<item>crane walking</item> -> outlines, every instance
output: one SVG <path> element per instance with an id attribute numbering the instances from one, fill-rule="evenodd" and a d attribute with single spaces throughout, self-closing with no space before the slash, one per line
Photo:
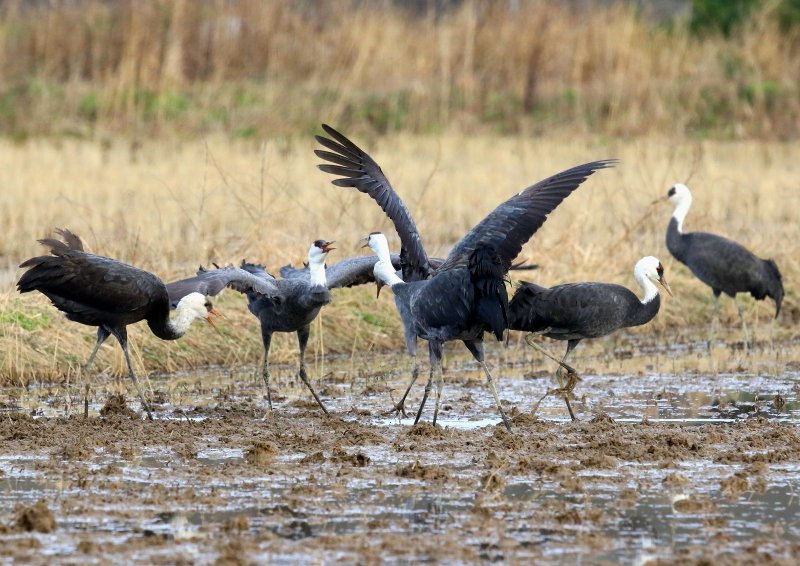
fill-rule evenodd
<path id="1" fill-rule="evenodd" d="M 569 398 L 578 376 L 571 367 L 566 365 L 567 358 L 581 340 L 605 336 L 619 329 L 646 324 L 655 317 L 660 307 L 660 297 L 656 283 L 660 283 L 671 296 L 672 292 L 664 276 L 664 270 L 659 260 L 651 255 L 638 260 L 634 270 L 634 277 L 645 295 L 640 299 L 624 286 L 613 284 L 588 282 L 563 284 L 548 288 L 531 283 L 523 282 L 509 304 L 509 329 L 541 334 L 549 338 L 567 341 L 567 349 L 559 364 L 556 374 L 570 417 L 576 420 Z M 569 373 L 567 386 L 562 383 L 561 375 L 565 367 Z M 537 344 L 528 340 L 529 344 L 543 351 Z"/>

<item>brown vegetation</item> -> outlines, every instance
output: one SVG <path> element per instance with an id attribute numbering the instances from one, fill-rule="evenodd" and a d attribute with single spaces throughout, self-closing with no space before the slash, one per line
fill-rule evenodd
<path id="1" fill-rule="evenodd" d="M 0 4 L 0 128 L 20 139 L 38 133 L 91 136 L 115 133 L 137 138 L 166 133 L 192 134 L 223 131 L 238 138 L 311 132 L 321 120 L 377 131 L 489 131 L 534 133 L 557 130 L 623 135 L 658 132 L 681 135 L 786 138 L 797 136 L 800 125 L 800 56 L 796 31 L 780 29 L 769 2 L 733 35 L 693 36 L 685 20 L 655 21 L 629 3 L 578 3 L 532 0 L 517 2 L 464 1 L 448 9 L 418 13 L 394 3 L 337 1 L 294 2 L 157 0 L 150 2 L 84 0 L 40 3 L 9 0 Z"/>
<path id="2" fill-rule="evenodd" d="M 75 375 L 94 343 L 94 330 L 66 321 L 40 294 L 20 295 L 13 290 L 19 262 L 44 250 L 34 239 L 49 235 L 53 227 L 68 226 L 84 237 L 91 250 L 137 265 L 172 281 L 191 274 L 198 264 L 239 262 L 242 258 L 261 261 L 272 271 L 289 262 L 300 264 L 312 239 L 325 238 L 338 241 L 330 261 L 367 252 L 359 248 L 359 238 L 373 230 L 385 230 L 393 247 L 398 245 L 391 223 L 367 196 L 331 186 L 328 176 L 316 170 L 312 139 L 292 143 L 266 142 L 262 147 L 213 139 L 204 143 L 146 143 L 131 157 L 128 147 L 85 142 L 0 144 L 0 223 L 4 232 L 0 244 L 0 381 L 19 383 Z M 791 206 L 796 188 L 797 147 L 776 143 L 738 142 L 674 143 L 655 138 L 602 144 L 587 138 L 541 141 L 524 137 L 417 137 L 402 135 L 377 141 L 363 140 L 416 216 L 426 247 L 439 256 L 497 204 L 521 188 L 571 165 L 599 158 L 620 157 L 620 166 L 597 174 L 562 205 L 524 249 L 520 258 L 543 265 L 537 273 L 521 275 L 546 285 L 579 280 L 616 282 L 634 288 L 632 265 L 643 255 L 657 255 L 663 262 L 676 297 L 667 299 L 656 321 L 636 332 L 647 335 L 674 328 L 690 339 L 703 339 L 712 310 L 710 291 L 670 257 L 663 243 L 671 207 L 666 203 L 650 205 L 676 181 L 686 182 L 694 189 L 695 205 L 686 222 L 687 229 L 707 229 L 742 241 L 763 257 L 774 257 L 783 272 L 788 290 L 783 312 L 774 329 L 769 325 L 771 308 L 750 301 L 749 317 L 761 314 L 760 336 L 793 337 L 800 314 L 794 284 L 800 271 L 795 214 Z M 261 359 L 261 343 L 256 320 L 246 310 L 244 298 L 230 290 L 214 301 L 229 318 L 219 320 L 224 337 L 200 323 L 178 342 L 161 342 L 143 324 L 130 327 L 134 364 L 141 369 L 169 372 L 213 363 L 236 369 Z M 339 291 L 313 328 L 309 357 L 315 375 L 325 375 L 325 353 L 352 354 L 402 346 L 401 330 L 389 291 L 376 300 L 373 287 Z M 125 375 L 121 350 L 110 342 L 101 351 L 98 368 Z M 276 362 L 296 360 L 295 337 L 280 334 L 273 344 Z M 736 309 L 723 298 L 723 321 L 737 325 Z"/>

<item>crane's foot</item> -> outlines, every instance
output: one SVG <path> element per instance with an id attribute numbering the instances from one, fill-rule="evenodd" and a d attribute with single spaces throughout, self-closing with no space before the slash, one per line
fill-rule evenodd
<path id="1" fill-rule="evenodd" d="M 408 418 L 408 415 L 405 409 L 405 398 L 397 403 L 390 409 L 384 412 L 382 416 L 389 416 L 402 415 L 403 418 Z"/>

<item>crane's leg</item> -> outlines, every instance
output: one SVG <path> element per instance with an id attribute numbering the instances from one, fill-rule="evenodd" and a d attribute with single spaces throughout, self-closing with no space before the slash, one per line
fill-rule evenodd
<path id="1" fill-rule="evenodd" d="M 299 375 L 324 413 L 328 415 L 329 413 L 313 388 L 308 378 L 305 367 L 304 358 L 305 350 L 309 339 L 310 331 L 310 324 L 297 331 L 300 353 L 300 366 Z"/>
<path id="2" fill-rule="evenodd" d="M 535 349 L 553 361 L 559 364 L 559 366 L 567 371 L 568 373 L 577 374 L 576 370 L 571 366 L 560 360 L 552 355 L 546 350 L 538 344 L 531 339 L 537 335 L 537 333 L 532 333 L 527 336 L 525 340 L 527 344 Z"/>
<path id="3" fill-rule="evenodd" d="M 148 420 L 153 420 L 152 412 L 149 404 L 146 400 L 143 391 L 135 374 L 133 369 L 128 350 L 127 339 L 127 332 L 124 326 L 120 328 L 109 328 L 119 342 L 123 350 L 124 355 L 129 371 L 129 376 L 133 382 L 140 398 L 141 404 L 147 415 Z"/>
<path id="4" fill-rule="evenodd" d="M 565 363 L 569 355 L 579 342 L 579 340 L 569 340 L 568 342 L 567 349 L 560 363 L 561 364 L 556 371 L 556 375 L 559 385 L 559 389 L 563 392 L 563 396 L 569 413 L 572 420 L 576 421 L 577 419 L 572 409 L 569 398 L 576 381 L 576 380 L 571 377 L 577 374 L 573 371 L 568 373 L 568 381 L 566 387 L 564 385 L 562 381 L 562 376 Z"/>
<path id="5" fill-rule="evenodd" d="M 407 417 L 404 405 L 407 397 L 419 376 L 419 370 L 416 352 L 417 341 L 416 340 L 416 336 L 406 330 L 406 349 L 412 359 L 411 364 L 411 379 L 400 401 L 387 413 L 401 413 L 403 417 Z"/>
<path id="6" fill-rule="evenodd" d="M 262 339 L 264 351 L 264 354 L 262 370 L 262 376 L 264 380 L 266 389 L 269 410 L 272 411 L 272 405 L 270 387 L 269 383 L 270 379 L 269 365 L 268 360 L 270 347 L 271 343 L 272 333 L 266 329 L 266 325 L 262 322 L 261 327 Z"/>
<path id="7" fill-rule="evenodd" d="M 740 319 L 743 333 L 744 337 L 744 342 L 745 352 L 748 352 L 749 338 L 748 328 L 746 322 L 742 306 L 736 299 L 734 295 L 733 299 L 737 309 Z"/>
<path id="8" fill-rule="evenodd" d="M 82 367 L 82 372 L 87 373 L 93 363 L 100 347 L 110 335 L 110 331 L 104 326 L 102 325 L 97 328 L 97 340 L 93 350 L 85 363 Z"/>
<path id="9" fill-rule="evenodd" d="M 502 408 L 496 388 L 491 374 L 485 362 L 484 349 L 483 341 L 464 341 L 464 343 L 472 354 L 482 367 L 486 376 L 488 386 L 494 398 L 497 407 L 503 422 L 507 430 L 511 433 L 511 427 L 506 415 Z"/>
<path id="10" fill-rule="evenodd" d="M 709 338 L 709 348 L 711 345 L 711 341 L 715 339 L 719 330 L 720 324 L 720 304 L 719 299 L 721 292 L 720 290 L 713 289 L 714 303 L 713 317 L 712 322 L 711 335 Z"/>
<path id="11" fill-rule="evenodd" d="M 443 387 L 442 352 L 442 344 L 437 341 L 429 341 L 429 355 L 431 367 L 431 375 L 436 378 L 436 393 L 434 413 L 432 423 L 434 426 L 436 425 Z"/>
<path id="12" fill-rule="evenodd" d="M 430 372 L 428 381 L 426 384 L 422 400 L 415 419 L 414 424 L 418 424 L 422 414 L 432 387 L 434 376 L 436 369 L 436 363 L 434 363 L 434 351 L 429 340 L 429 354 L 431 362 Z M 440 356 L 439 354 L 438 364 L 439 370 L 441 373 L 441 345 L 439 348 Z"/>

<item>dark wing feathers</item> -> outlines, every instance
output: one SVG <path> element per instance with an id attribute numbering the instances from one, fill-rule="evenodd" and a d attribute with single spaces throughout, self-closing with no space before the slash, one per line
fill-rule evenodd
<path id="1" fill-rule="evenodd" d="M 431 267 L 420 236 L 414 221 L 406 206 L 393 189 L 377 163 L 365 152 L 343 135 L 330 126 L 323 124 L 323 128 L 330 137 L 315 136 L 319 143 L 332 151 L 316 150 L 315 154 L 322 159 L 334 164 L 318 164 L 320 170 L 341 177 L 332 181 L 335 186 L 355 188 L 373 198 L 392 221 L 401 241 L 402 253 L 407 263 L 403 270 L 403 277 L 406 282 L 428 279 L 431 271 Z"/>
<path id="2" fill-rule="evenodd" d="M 18 290 L 22 293 L 37 290 L 48 296 L 58 306 L 55 296 L 65 301 L 88 305 L 95 309 L 113 313 L 130 312 L 146 306 L 163 292 L 165 286 L 156 276 L 148 272 L 110 258 L 95 255 L 75 250 L 64 250 L 57 246 L 53 253 L 59 255 L 35 257 L 23 262 L 19 267 L 30 267 L 28 271 L 23 274 L 17 284 Z"/>
<path id="3" fill-rule="evenodd" d="M 546 288 L 533 284 L 523 283 L 509 304 L 509 329 L 535 332 L 549 329 L 548 336 L 554 337 L 560 334 L 571 336 L 593 337 L 605 335 L 617 329 L 628 325 L 630 315 L 640 303 L 637 297 L 628 289 L 621 285 L 601 283 L 572 283 Z"/>
<path id="4" fill-rule="evenodd" d="M 240 268 L 229 266 L 211 270 L 200 268 L 196 276 L 166 284 L 170 299 L 170 307 L 175 308 L 180 299 L 192 292 L 198 292 L 208 296 L 215 296 L 227 287 L 242 293 L 255 292 L 268 296 L 274 296 L 278 294 L 278 290 L 275 284 L 274 279 L 261 269 L 265 276 L 253 273 L 245 269 L 244 265 Z"/>
<path id="5" fill-rule="evenodd" d="M 564 171 L 541 181 L 523 190 L 500 205 L 480 222 L 456 244 L 440 270 L 447 269 L 460 265 L 464 265 L 473 251 L 480 247 L 493 248 L 499 256 L 507 270 L 524 245 L 542 225 L 553 210 L 592 174 L 598 170 L 610 167 L 616 164 L 616 160 L 601 160 L 580 165 Z"/>

